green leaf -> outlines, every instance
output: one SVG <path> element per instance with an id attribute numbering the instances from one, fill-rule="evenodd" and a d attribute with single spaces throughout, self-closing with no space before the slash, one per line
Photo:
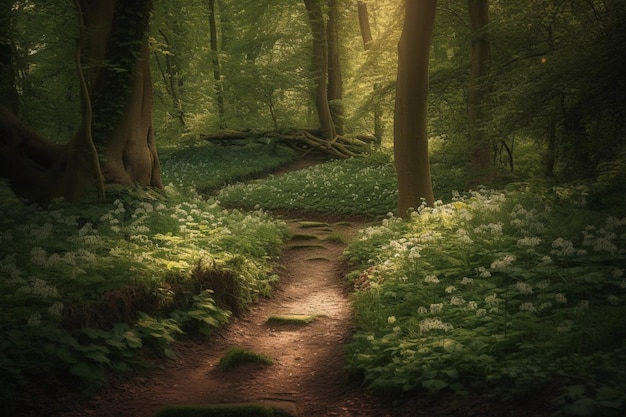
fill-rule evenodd
<path id="1" fill-rule="evenodd" d="M 585 397 L 580 399 L 576 401 L 572 404 L 566 407 L 565 407 L 568 413 L 574 416 L 584 417 L 591 416 L 595 415 L 595 409 L 596 411 L 595 402 L 592 398 Z"/>
<path id="2" fill-rule="evenodd" d="M 440 391 L 448 386 L 448 383 L 442 380 L 438 379 L 427 379 L 422 382 L 422 387 L 423 387 L 429 391 L 429 393 L 436 393 Z"/>

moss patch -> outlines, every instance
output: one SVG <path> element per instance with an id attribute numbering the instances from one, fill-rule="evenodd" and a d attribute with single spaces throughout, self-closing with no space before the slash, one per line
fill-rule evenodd
<path id="1" fill-rule="evenodd" d="M 295 417 L 296 414 L 293 414 L 275 406 L 263 404 L 208 404 L 204 405 L 192 405 L 168 406 L 160 410 L 154 417 Z"/>
<path id="2" fill-rule="evenodd" d="M 267 355 L 261 354 L 245 349 L 237 347 L 231 347 L 225 354 L 217 365 L 220 370 L 229 370 L 246 363 L 255 363 L 267 365 L 271 365 L 273 363 L 273 359 Z"/>

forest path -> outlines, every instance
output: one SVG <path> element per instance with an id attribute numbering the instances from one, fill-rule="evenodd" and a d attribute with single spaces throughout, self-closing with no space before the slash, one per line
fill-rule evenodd
<path id="1" fill-rule="evenodd" d="M 391 416 L 389 409 L 384 403 L 350 381 L 345 369 L 344 344 L 350 339 L 353 327 L 351 310 L 345 278 L 345 265 L 340 258 L 345 245 L 364 224 L 360 221 L 324 222 L 291 219 L 287 221 L 293 238 L 284 245 L 278 271 L 281 278 L 271 297 L 256 304 L 247 311 L 235 317 L 205 343 L 186 341 L 177 343 L 175 348 L 178 359 L 168 363 L 146 375 L 133 378 L 101 392 L 88 404 L 63 415 L 67 417 L 84 416 L 118 416 L 151 417 L 163 406 L 187 404 L 267 402 L 280 406 L 295 415 L 306 417 L 338 416 L 343 417 L 361 417 Z M 270 356 L 275 362 L 270 365 L 246 364 L 229 371 L 218 369 L 217 364 L 224 354 L 233 346 L 247 349 Z M 316 319 L 309 324 L 268 324 L 267 320 L 271 315 L 317 315 Z"/>

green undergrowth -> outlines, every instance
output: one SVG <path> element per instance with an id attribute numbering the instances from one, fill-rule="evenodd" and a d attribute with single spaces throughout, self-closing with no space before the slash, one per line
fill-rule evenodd
<path id="1" fill-rule="evenodd" d="M 225 205 L 238 207 L 261 208 L 268 210 L 306 210 L 304 211 L 352 215 L 380 215 L 394 210 L 396 195 L 396 181 L 392 163 L 387 155 L 379 154 L 364 158 L 330 161 L 302 170 L 275 177 L 271 176 L 262 182 L 245 184 L 236 184 L 223 188 L 217 198 Z M 318 227 L 315 222 L 310 227 Z"/>
<path id="2" fill-rule="evenodd" d="M 3 387 L 0 399 L 9 411 L 15 401 L 27 401 L 30 384 L 42 379 L 74 381 L 84 388 L 98 387 L 109 374 L 127 371 L 141 364 L 146 354 L 175 357 L 169 345 L 177 338 L 189 335 L 207 335 L 227 320 L 232 312 L 243 309 L 260 298 L 269 295 L 276 279 L 272 265 L 288 235 L 287 225 L 260 211 L 246 212 L 225 209 L 213 200 L 205 200 L 169 186 L 163 191 L 109 191 L 104 204 L 89 198 L 71 205 L 57 201 L 45 210 L 24 205 L 5 191 L 7 198 L 0 201 L 0 371 Z"/>
<path id="3" fill-rule="evenodd" d="M 252 144 L 244 146 L 220 146 L 206 142 L 188 145 L 184 147 L 166 148 L 159 150 L 163 174 L 162 179 L 164 184 L 171 184 L 182 190 L 190 187 L 203 193 L 210 193 L 225 185 L 253 178 L 270 172 L 294 160 L 298 155 L 292 150 L 284 146 L 272 143 L 266 144 Z"/>
<path id="4" fill-rule="evenodd" d="M 613 216 L 590 209 L 586 189 L 579 187 L 536 188 L 518 183 L 503 191 L 484 190 L 456 196 L 449 204 L 439 203 L 433 208 L 422 208 L 407 220 L 389 217 L 379 225 L 363 229 L 345 251 L 345 258 L 360 266 L 350 277 L 355 286 L 354 303 L 357 332 L 349 346 L 348 364 L 351 371 L 363 378 L 370 387 L 395 392 L 419 392 L 433 394 L 449 391 L 464 394 L 479 390 L 506 400 L 512 396 L 547 395 L 553 392 L 552 404 L 560 415 L 618 415 L 626 406 L 626 220 L 623 210 L 613 207 Z"/>
<path id="5" fill-rule="evenodd" d="M 224 355 L 218 363 L 217 367 L 222 370 L 229 370 L 248 363 L 253 363 L 265 365 L 271 365 L 275 361 L 270 357 L 264 354 L 257 353 L 247 349 L 236 347 L 231 347 Z"/>
<path id="6" fill-rule="evenodd" d="M 291 414 L 281 408 L 263 404 L 210 404 L 206 405 L 192 405 L 170 406 L 161 409 L 154 417 L 291 417 Z"/>

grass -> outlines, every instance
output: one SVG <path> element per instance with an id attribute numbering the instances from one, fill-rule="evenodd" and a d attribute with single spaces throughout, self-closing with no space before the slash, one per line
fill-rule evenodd
<path id="1" fill-rule="evenodd" d="M 270 365 L 274 362 L 272 358 L 266 355 L 257 353 L 250 350 L 237 347 L 232 347 L 223 356 L 218 364 L 218 368 L 225 371 L 228 370 L 233 369 L 244 364 L 251 363 L 266 365 Z"/>

